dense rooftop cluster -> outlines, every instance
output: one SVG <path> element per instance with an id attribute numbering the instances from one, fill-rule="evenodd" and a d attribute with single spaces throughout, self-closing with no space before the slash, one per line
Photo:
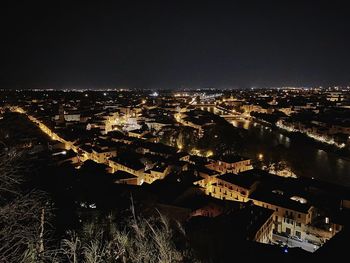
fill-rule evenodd
<path id="1" fill-rule="evenodd" d="M 341 149 L 345 154 L 349 149 L 350 127 L 350 111 L 348 89 L 334 88 L 327 90 L 313 89 L 280 88 L 278 89 L 254 90 L 161 92 L 157 93 L 146 91 L 135 92 L 123 91 L 1 91 L 1 117 L 4 123 L 14 121 L 19 127 L 4 127 L 1 138 L 6 146 L 14 145 L 22 149 L 27 148 L 44 158 L 48 158 L 57 171 L 68 169 L 76 187 L 81 182 L 88 189 L 94 189 L 88 182 L 95 182 L 100 192 L 102 185 L 110 198 L 106 204 L 107 196 L 90 195 L 83 201 L 75 201 L 79 208 L 89 210 L 115 206 L 114 202 L 131 193 L 138 202 L 142 203 L 141 209 L 146 215 L 156 208 L 167 216 L 183 223 L 194 247 L 203 254 L 207 254 L 198 236 L 207 241 L 212 234 L 219 252 L 226 246 L 227 239 L 220 240 L 220 236 L 227 234 L 237 247 L 261 250 L 249 242 L 254 242 L 275 245 L 277 255 L 280 249 L 277 245 L 300 247 L 310 252 L 318 250 L 344 228 L 344 211 L 350 208 L 350 198 L 348 189 L 313 179 L 304 178 L 302 174 L 297 178 L 285 177 L 261 169 L 257 160 L 239 155 L 237 148 L 245 145 L 237 143 L 242 139 L 239 129 L 232 126 L 228 120 L 243 118 L 260 122 L 267 125 L 305 134 L 317 140 Z M 208 234 L 203 234 L 205 228 Z"/>

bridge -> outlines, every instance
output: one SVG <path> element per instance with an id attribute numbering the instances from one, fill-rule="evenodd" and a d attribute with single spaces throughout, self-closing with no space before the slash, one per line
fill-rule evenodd
<path id="1" fill-rule="evenodd" d="M 211 112 L 220 116 L 221 117 L 226 119 L 227 120 L 231 120 L 239 118 L 242 118 L 240 113 L 237 112 L 233 110 L 228 109 L 219 105 L 214 104 L 210 104 L 206 103 L 208 104 L 195 104 L 191 105 L 202 110 L 205 111 Z"/>
<path id="2" fill-rule="evenodd" d="M 227 114 L 228 115 L 220 115 L 220 117 L 224 118 L 224 119 L 229 121 L 230 120 L 244 119 L 245 118 L 240 115 L 232 114 L 231 115 Z"/>

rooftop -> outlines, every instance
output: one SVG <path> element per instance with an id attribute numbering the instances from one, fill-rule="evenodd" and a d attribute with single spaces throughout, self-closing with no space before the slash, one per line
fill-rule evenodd
<path id="1" fill-rule="evenodd" d="M 196 166 L 196 169 L 198 172 L 206 174 L 210 176 L 217 175 L 219 174 L 219 172 L 212 170 L 204 166 L 200 165 Z"/>
<path id="2" fill-rule="evenodd" d="M 212 159 L 218 161 L 222 161 L 228 163 L 233 163 L 245 160 L 249 160 L 251 158 L 247 158 L 237 155 L 225 155 L 218 157 L 219 156 L 215 156 L 210 159 Z"/>
<path id="3" fill-rule="evenodd" d="M 264 202 L 274 205 L 282 207 L 288 209 L 303 213 L 307 213 L 311 206 L 309 203 L 303 204 L 297 201 L 291 200 L 289 196 L 281 195 L 283 194 L 274 193 L 271 191 L 256 190 L 251 194 L 250 198 L 253 199 Z"/>
<path id="4" fill-rule="evenodd" d="M 257 182 L 256 178 L 249 176 L 238 175 L 236 174 L 231 173 L 227 173 L 219 176 L 217 176 L 217 178 L 227 182 L 244 188 L 249 189 L 251 188 L 253 184 Z"/>
<path id="5" fill-rule="evenodd" d="M 116 157 L 111 158 L 110 160 L 125 166 L 137 171 L 145 168 L 144 163 L 143 165 L 140 161 L 140 158 L 141 156 L 133 152 L 128 152 L 130 153 L 123 152 L 125 153 L 121 153 Z"/>
<path id="6" fill-rule="evenodd" d="M 112 174 L 116 180 L 125 179 L 127 179 L 138 178 L 134 175 L 124 171 L 119 170 L 117 171 L 116 172 Z"/>

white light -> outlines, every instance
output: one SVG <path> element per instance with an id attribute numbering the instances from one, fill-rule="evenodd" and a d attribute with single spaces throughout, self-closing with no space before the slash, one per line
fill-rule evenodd
<path id="1" fill-rule="evenodd" d="M 304 198 L 297 196 L 292 196 L 290 199 L 294 201 L 301 202 L 299 203 L 306 204 L 307 202 L 308 201 Z"/>
<path id="2" fill-rule="evenodd" d="M 94 204 L 90 204 L 89 207 L 89 208 L 96 209 L 97 208 L 96 204 L 92 203 Z"/>
<path id="3" fill-rule="evenodd" d="M 104 96 L 108 95 L 106 94 L 108 93 L 103 93 Z"/>
<path id="4" fill-rule="evenodd" d="M 285 130 L 289 132 L 300 132 L 311 138 L 321 142 L 329 144 L 334 145 L 339 148 L 343 148 L 347 145 L 344 143 L 340 144 L 336 142 L 335 142 L 333 138 L 327 138 L 323 136 L 317 135 L 313 133 L 306 131 L 304 131 L 290 126 L 292 125 L 287 125 L 282 122 L 283 121 L 278 121 L 276 124 L 277 127 Z"/>

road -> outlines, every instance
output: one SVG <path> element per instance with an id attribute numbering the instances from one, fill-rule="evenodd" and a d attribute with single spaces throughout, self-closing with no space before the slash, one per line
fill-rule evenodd
<path id="1" fill-rule="evenodd" d="M 317 246 L 304 241 L 304 242 L 299 241 L 279 235 L 273 234 L 273 238 L 272 236 L 273 241 L 277 241 L 278 240 L 282 241 L 288 245 L 288 247 L 299 247 L 307 251 L 312 252 L 316 251 L 319 247 Z"/>

